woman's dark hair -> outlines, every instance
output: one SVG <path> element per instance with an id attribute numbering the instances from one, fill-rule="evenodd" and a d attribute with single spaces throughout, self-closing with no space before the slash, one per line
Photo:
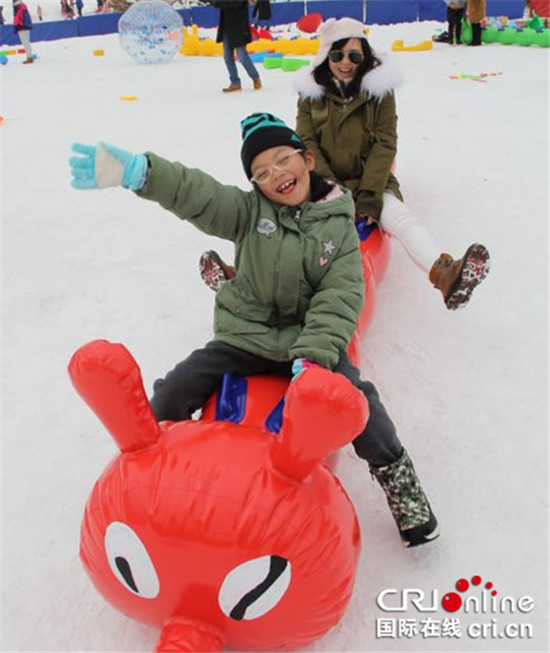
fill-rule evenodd
<path id="1" fill-rule="evenodd" d="M 334 183 L 331 183 L 314 171 L 310 171 L 310 186 L 311 190 L 310 201 L 315 203 L 325 198 L 328 194 L 334 187 Z"/>
<path id="2" fill-rule="evenodd" d="M 342 87 L 335 87 L 334 79 L 329 67 L 329 61 L 328 57 L 313 71 L 313 77 L 317 83 L 327 88 L 331 88 L 335 89 L 339 92 L 344 92 L 346 97 L 351 97 L 359 94 L 362 78 L 369 72 L 381 64 L 380 59 L 375 55 L 366 38 L 361 38 L 360 41 L 363 54 L 363 60 L 357 69 L 353 80 L 348 84 Z M 329 52 L 342 49 L 350 39 L 351 37 L 335 41 L 332 45 Z"/>

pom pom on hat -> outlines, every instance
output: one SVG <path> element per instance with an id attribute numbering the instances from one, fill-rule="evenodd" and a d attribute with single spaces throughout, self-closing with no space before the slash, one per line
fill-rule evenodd
<path id="1" fill-rule="evenodd" d="M 318 52 L 312 62 L 312 67 L 315 68 L 322 64 L 326 59 L 333 44 L 339 40 L 353 38 L 366 39 L 364 24 L 354 19 L 345 17 L 340 19 L 331 18 L 324 23 L 320 30 L 320 43 Z"/>
<path id="2" fill-rule="evenodd" d="M 296 132 L 290 128 L 281 120 L 272 114 L 268 113 L 254 113 L 241 121 L 241 126 L 243 141 L 241 152 L 241 160 L 248 179 L 252 178 L 251 165 L 255 157 L 262 152 L 273 147 L 282 146 L 289 146 L 295 149 L 306 149 L 305 144 Z"/>

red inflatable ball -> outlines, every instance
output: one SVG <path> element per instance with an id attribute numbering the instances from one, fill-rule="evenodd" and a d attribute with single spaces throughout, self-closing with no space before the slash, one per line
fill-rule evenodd
<path id="1" fill-rule="evenodd" d="M 352 593 L 360 547 L 360 535 L 354 508 L 338 480 L 324 462 L 361 431 L 369 414 L 365 397 L 342 376 L 320 368 L 309 368 L 289 386 L 288 379 L 276 377 L 232 377 L 227 375 L 219 391 L 210 399 L 199 420 L 158 423 L 151 410 L 137 363 L 124 346 L 97 339 L 75 352 L 69 365 L 69 375 L 76 389 L 114 438 L 119 452 L 99 477 L 87 502 L 81 529 L 80 558 L 95 587 L 111 605 L 133 618 L 161 630 L 155 652 L 221 651 L 225 648 L 248 650 L 288 650 L 303 647 L 320 637 L 341 620 Z M 376 228 L 359 225 L 368 299 L 358 327 L 365 329 L 373 310 L 376 287 L 388 264 L 389 242 Z M 357 337 L 349 348 L 351 356 L 357 358 Z"/>
<path id="2" fill-rule="evenodd" d="M 312 33 L 316 32 L 319 28 L 323 21 L 323 16 L 319 13 L 311 13 L 303 16 L 298 20 L 296 24 L 297 28 L 304 32 L 308 33 Z"/>

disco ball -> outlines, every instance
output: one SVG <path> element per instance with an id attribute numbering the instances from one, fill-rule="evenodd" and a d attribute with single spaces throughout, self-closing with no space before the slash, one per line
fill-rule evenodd
<path id="1" fill-rule="evenodd" d="M 183 22 L 181 16 L 169 5 L 163 0 L 139 0 L 122 15 L 118 23 L 119 40 L 122 48 L 136 63 L 151 64 L 158 64 L 170 61 L 179 49 L 183 38 L 182 26 Z"/>

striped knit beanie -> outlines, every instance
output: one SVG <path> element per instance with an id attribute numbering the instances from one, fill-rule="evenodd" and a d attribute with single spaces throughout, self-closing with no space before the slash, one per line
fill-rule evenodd
<path id="1" fill-rule="evenodd" d="M 257 155 L 270 148 L 285 145 L 297 149 L 306 149 L 305 144 L 295 131 L 291 129 L 280 119 L 269 113 L 254 113 L 241 121 L 241 127 L 243 142 L 241 150 L 241 160 L 248 179 L 252 178 L 251 167 L 252 162 Z"/>

